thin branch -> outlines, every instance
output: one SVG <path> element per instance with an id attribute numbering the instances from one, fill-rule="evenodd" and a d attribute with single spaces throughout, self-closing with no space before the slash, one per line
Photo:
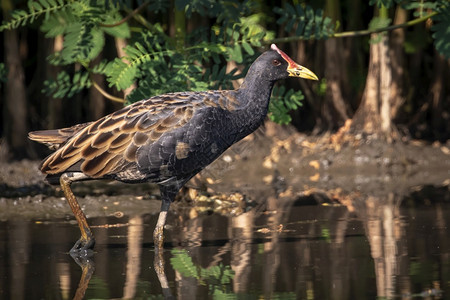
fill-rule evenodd
<path id="1" fill-rule="evenodd" d="M 101 27 L 114 27 L 119 26 L 126 22 L 137 14 L 144 8 L 151 3 L 149 2 L 151 1 L 146 1 L 143 3 L 137 8 L 128 14 L 126 17 L 119 21 L 115 23 L 111 24 L 100 24 Z"/>
<path id="2" fill-rule="evenodd" d="M 393 25 L 387 27 L 370 29 L 357 31 L 350 31 L 338 33 L 335 33 L 329 37 L 332 38 L 356 37 L 362 36 L 369 35 L 373 33 L 377 33 L 394 30 L 399 28 L 403 28 L 416 25 L 423 22 L 432 17 L 440 13 L 437 12 L 433 12 L 429 14 L 429 15 L 409 21 L 401 24 Z M 263 44 L 278 43 L 284 43 L 296 41 L 305 39 L 301 36 L 291 36 L 287 37 L 274 39 L 270 41 L 264 41 Z M 311 36 L 311 39 L 314 39 L 314 36 Z"/>
<path id="3" fill-rule="evenodd" d="M 377 33 L 387 31 L 391 31 L 399 28 L 403 28 L 416 25 L 423 22 L 432 17 L 438 14 L 438 12 L 433 12 L 426 16 L 409 21 L 401 24 L 393 25 L 387 27 L 371 29 L 358 31 L 352 31 L 339 33 L 335 33 L 332 37 L 353 37 L 360 36 L 369 35 L 373 33 Z"/>
<path id="4" fill-rule="evenodd" d="M 108 93 L 99 86 L 96 82 L 91 79 L 92 83 L 94 87 L 95 88 L 106 98 L 112 101 L 121 103 L 125 103 L 126 100 L 122 98 L 116 97 Z"/>

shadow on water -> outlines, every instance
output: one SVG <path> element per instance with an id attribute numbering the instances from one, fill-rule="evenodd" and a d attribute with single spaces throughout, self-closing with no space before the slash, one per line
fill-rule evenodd
<path id="1" fill-rule="evenodd" d="M 13 299 L 154 298 L 204 299 L 221 296 L 229 298 L 274 299 L 338 299 L 411 298 L 444 299 L 450 296 L 450 236 L 447 231 L 450 218 L 450 200 L 447 186 L 430 186 L 415 187 L 405 196 L 391 192 L 386 195 L 353 195 L 347 202 L 341 197 L 339 203 L 319 193 L 312 193 L 293 199 L 280 194 L 276 197 L 269 196 L 256 206 L 235 214 L 206 211 L 184 203 L 178 204 L 169 216 L 165 249 L 163 253 L 155 254 L 152 242 L 152 230 L 157 218 L 157 214 L 136 214 L 128 216 L 90 218 L 97 241 L 95 252 L 85 260 L 72 259 L 67 253 L 79 234 L 77 226 L 63 218 L 45 221 L 9 220 L 0 223 L 0 299 Z"/>

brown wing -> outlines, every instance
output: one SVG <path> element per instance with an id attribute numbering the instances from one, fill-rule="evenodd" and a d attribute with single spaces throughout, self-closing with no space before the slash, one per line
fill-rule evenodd
<path id="1" fill-rule="evenodd" d="M 46 145 L 48 147 L 53 150 L 56 150 L 64 144 L 68 140 L 80 131 L 91 123 L 80 124 L 67 128 L 51 130 L 47 130 L 39 131 L 29 132 L 28 137 L 32 140 L 39 142 Z"/>
<path id="2" fill-rule="evenodd" d="M 156 140 L 164 133 L 184 125 L 192 118 L 194 108 L 192 100 L 192 94 L 178 93 L 153 98 L 135 103 L 89 124 L 78 132 L 63 146 L 44 160 L 41 166 L 41 171 L 47 174 L 59 174 L 64 172 L 75 165 L 85 174 L 94 178 L 100 178 L 122 169 L 129 164 L 136 163 L 136 152 L 142 146 Z"/>

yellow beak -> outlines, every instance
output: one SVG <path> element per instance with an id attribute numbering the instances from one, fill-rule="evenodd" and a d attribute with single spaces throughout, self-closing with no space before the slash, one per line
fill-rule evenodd
<path id="1" fill-rule="evenodd" d="M 314 80 L 318 80 L 318 77 L 311 71 L 305 67 L 302 66 L 298 64 L 294 64 L 290 63 L 288 68 L 287 69 L 288 74 L 289 72 L 289 76 L 298 77 L 306 79 Z"/>

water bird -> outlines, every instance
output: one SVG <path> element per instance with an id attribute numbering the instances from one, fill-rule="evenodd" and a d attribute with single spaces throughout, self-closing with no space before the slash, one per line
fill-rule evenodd
<path id="1" fill-rule="evenodd" d="M 42 161 L 39 168 L 46 176 L 46 181 L 51 184 L 60 184 L 80 228 L 81 236 L 69 253 L 80 253 L 94 247 L 95 240 L 84 213 L 71 189 L 72 182 L 101 179 L 110 179 L 128 183 L 154 182 L 159 186 L 162 203 L 158 219 L 153 234 L 155 247 L 163 248 L 163 231 L 168 210 L 177 193 L 186 182 L 221 155 L 230 146 L 256 130 L 263 122 L 267 114 L 272 88 L 277 80 L 292 77 L 318 80 L 317 76 L 311 71 L 295 62 L 273 43 L 270 49 L 259 56 L 250 67 L 241 86 L 235 90 L 220 90 L 196 92 L 181 92 L 164 94 L 136 102 L 98 120 L 61 129 L 29 132 L 29 139 L 45 144 L 55 151 Z"/>

